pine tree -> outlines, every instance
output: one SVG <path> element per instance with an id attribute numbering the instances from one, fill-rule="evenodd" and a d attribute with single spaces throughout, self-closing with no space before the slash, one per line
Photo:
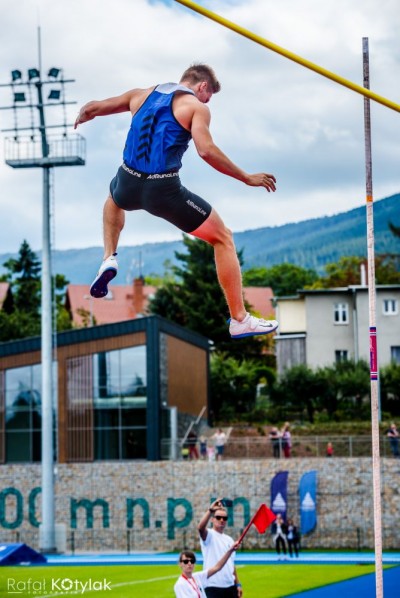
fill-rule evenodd
<path id="1" fill-rule="evenodd" d="M 40 335 L 41 327 L 41 263 L 37 256 L 32 250 L 25 239 L 21 245 L 17 258 L 11 258 L 3 264 L 7 272 L 2 278 L 9 283 L 13 300 L 12 307 L 8 312 L 0 311 L 0 342 Z M 63 275 L 55 275 L 52 280 L 55 297 L 58 330 L 64 330 L 72 327 L 71 320 L 63 305 L 64 295 L 64 289 L 68 282 Z"/>
<path id="2" fill-rule="evenodd" d="M 271 342 L 269 338 L 261 337 L 246 339 L 232 340 L 229 335 L 227 321 L 229 317 L 229 313 L 225 298 L 218 282 L 212 246 L 200 240 L 184 236 L 183 243 L 188 252 L 174 252 L 181 265 L 173 266 L 175 280 L 167 282 L 164 286 L 159 289 L 150 304 L 150 312 L 160 315 L 207 337 L 214 342 L 215 350 L 224 351 L 239 358 L 260 357 L 264 349 Z M 242 262 L 241 253 L 238 253 L 239 261 Z"/>

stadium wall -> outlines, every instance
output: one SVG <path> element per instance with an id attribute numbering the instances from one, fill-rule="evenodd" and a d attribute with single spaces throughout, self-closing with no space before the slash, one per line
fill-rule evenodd
<path id="1" fill-rule="evenodd" d="M 103 552 L 168 551 L 199 547 L 196 529 L 197 523 L 212 499 L 219 496 L 233 499 L 235 505 L 230 509 L 227 531 L 232 536 L 238 535 L 261 502 L 270 505 L 270 482 L 278 471 L 288 471 L 288 515 L 300 524 L 299 483 L 302 475 L 311 470 L 317 470 L 317 528 L 302 539 L 302 548 L 347 548 L 352 549 L 373 548 L 372 462 L 369 458 L 332 459 L 252 460 L 209 462 L 202 461 L 188 462 L 104 462 L 58 465 L 56 472 L 56 522 L 65 526 L 67 540 L 66 551 L 99 551 Z M 0 542 L 23 542 L 38 549 L 41 505 L 41 479 L 40 464 L 19 465 L 0 465 Z M 399 460 L 386 458 L 382 462 L 382 492 L 384 549 L 398 549 L 400 545 L 398 515 L 400 511 Z M 252 527 L 245 541 L 245 548 L 270 549 L 272 545 L 270 532 L 260 536 Z"/>

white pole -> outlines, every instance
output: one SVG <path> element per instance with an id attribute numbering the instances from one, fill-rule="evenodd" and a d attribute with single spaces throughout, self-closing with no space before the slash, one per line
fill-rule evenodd
<path id="1" fill-rule="evenodd" d="M 42 474 L 42 504 L 41 517 L 40 548 L 42 552 L 52 553 L 56 551 L 55 532 L 54 480 L 53 433 L 53 395 L 52 372 L 52 350 L 53 322 L 51 277 L 52 273 L 51 264 L 50 208 L 50 167 L 43 167 L 42 250 L 41 299 L 41 356 L 42 378 L 42 452 L 41 456 Z M 49 155 L 49 148 L 47 142 L 42 89 L 41 39 L 39 26 L 38 33 L 39 67 L 40 71 L 39 82 L 37 83 L 38 101 L 43 159 Z"/>
<path id="2" fill-rule="evenodd" d="M 52 397 L 53 393 L 52 374 L 52 307 L 51 274 L 50 222 L 49 190 L 50 184 L 49 180 L 50 168 L 43 168 L 43 228 L 42 251 L 42 282 L 41 347 L 42 382 L 42 504 L 41 543 L 40 548 L 42 552 L 50 553 L 55 552 L 55 530 L 53 452 L 53 405 Z"/>
<path id="3" fill-rule="evenodd" d="M 370 351 L 371 408 L 372 440 L 373 503 L 374 521 L 376 598 L 383 598 L 382 547 L 382 517 L 381 494 L 380 458 L 379 435 L 379 393 L 377 344 L 376 313 L 375 265 L 374 242 L 373 200 L 372 181 L 371 132 L 370 107 L 370 99 L 364 95 L 365 160 L 366 164 L 366 209 L 367 231 L 368 266 L 369 325 Z M 363 38 L 363 71 L 364 87 L 369 89 L 369 59 L 368 38 Z"/>

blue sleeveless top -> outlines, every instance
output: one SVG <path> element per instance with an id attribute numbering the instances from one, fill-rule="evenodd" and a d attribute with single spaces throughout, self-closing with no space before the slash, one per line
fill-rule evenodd
<path id="1" fill-rule="evenodd" d="M 179 124 L 172 112 L 172 101 L 176 91 L 194 94 L 194 92 L 186 87 L 172 83 L 158 85 L 150 94 L 137 112 L 133 115 L 123 154 L 124 163 L 131 168 L 148 174 L 163 173 L 172 170 L 179 170 L 182 165 L 182 157 L 187 148 L 192 135 Z"/>

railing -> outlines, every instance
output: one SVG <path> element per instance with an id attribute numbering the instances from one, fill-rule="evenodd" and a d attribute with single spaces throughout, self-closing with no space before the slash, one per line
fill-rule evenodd
<path id="1" fill-rule="evenodd" d="M 363 457 L 370 457 L 372 442 L 370 436 L 325 436 L 291 436 L 292 447 L 290 453 L 290 458 L 319 458 L 327 456 L 326 450 L 328 441 L 333 444 L 333 458 L 342 457 L 348 458 Z M 256 459 L 285 458 L 281 443 L 277 446 L 275 454 L 271 440 L 267 437 L 256 437 L 245 436 L 241 437 L 230 437 L 225 446 L 223 459 Z M 165 439 L 161 440 L 161 459 L 173 460 L 174 454 L 178 460 L 186 459 L 181 450 L 182 444 L 182 438 L 174 442 Z M 389 440 L 384 436 L 381 440 L 381 457 L 393 457 Z M 207 460 L 215 460 L 215 449 L 212 441 L 209 440 Z"/>
<path id="2" fill-rule="evenodd" d="M 47 135 L 47 144 L 48 156 L 43 159 L 43 154 L 42 141 L 39 135 L 35 137 L 7 137 L 4 141 L 4 149 L 5 159 L 8 164 L 13 167 L 30 167 L 39 166 L 48 162 L 52 165 L 60 166 L 65 165 L 82 165 L 85 163 L 86 147 L 86 141 L 81 135 L 74 133 L 67 135 Z"/>

